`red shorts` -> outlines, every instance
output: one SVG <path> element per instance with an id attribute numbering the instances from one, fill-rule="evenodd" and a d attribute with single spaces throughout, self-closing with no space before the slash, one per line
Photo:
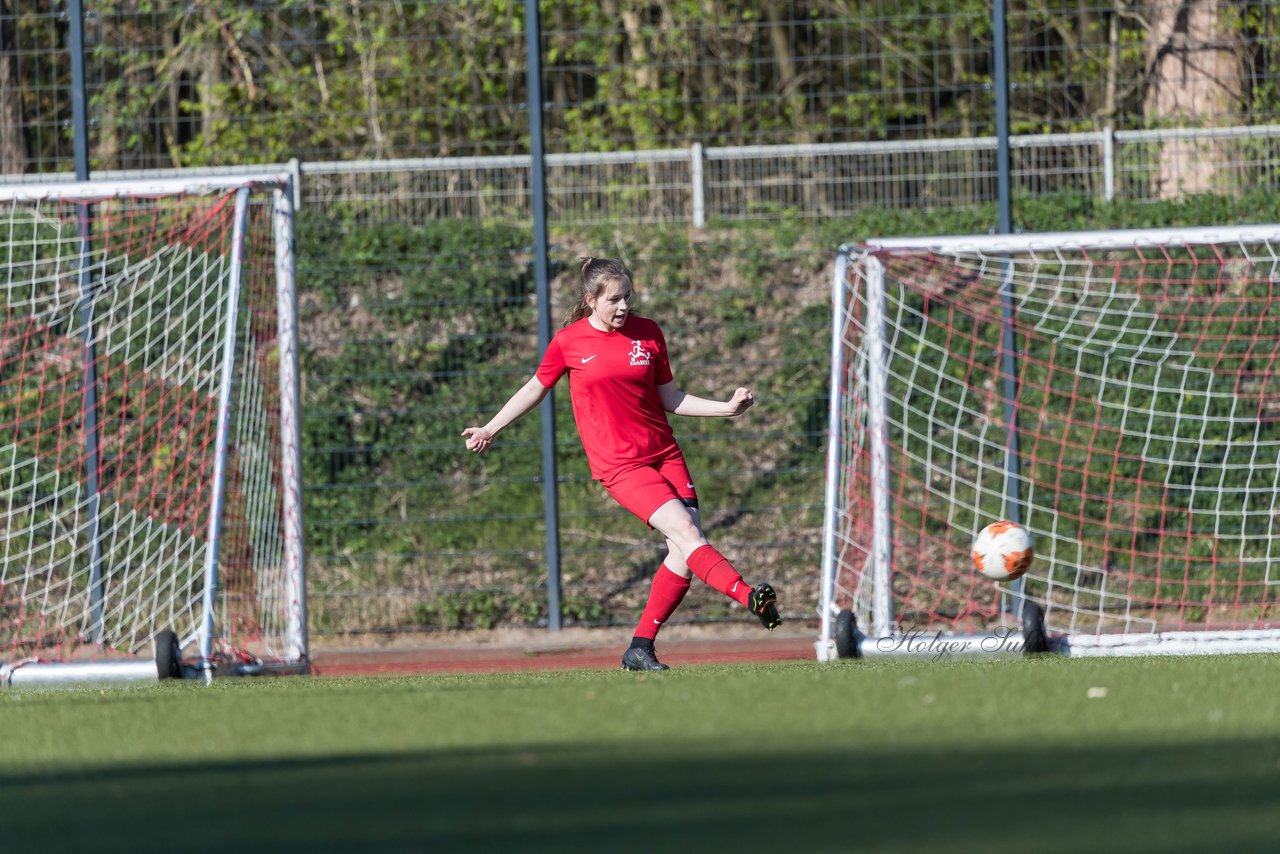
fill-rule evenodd
<path id="1" fill-rule="evenodd" d="M 673 499 L 681 500 L 688 506 L 697 507 L 696 490 L 681 452 L 677 449 L 667 456 L 655 462 L 641 465 L 612 474 L 601 480 L 602 485 L 621 506 L 635 515 L 647 524 L 650 517 L 663 505 Z"/>

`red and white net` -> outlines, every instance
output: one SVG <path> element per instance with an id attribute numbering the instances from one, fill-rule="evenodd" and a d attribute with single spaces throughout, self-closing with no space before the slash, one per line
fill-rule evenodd
<path id="1" fill-rule="evenodd" d="M 975 572 L 968 553 L 973 537 L 986 523 L 1011 516 L 1006 477 L 1009 444 L 1002 371 L 1002 281 L 1011 281 L 1016 355 L 1018 445 L 1017 490 L 1037 552 L 1024 592 L 1045 606 L 1049 628 L 1074 633 L 1266 628 L 1277 623 L 1280 567 L 1280 235 L 1195 242 L 1051 248 L 1013 253 L 879 250 L 848 266 L 844 316 L 837 318 L 843 348 L 835 493 L 834 606 L 853 609 L 861 626 L 871 623 L 875 488 L 871 473 L 872 436 L 868 349 L 867 258 L 875 257 L 884 266 L 884 446 L 887 454 L 893 620 L 901 627 L 981 632 L 1001 620 L 1008 593 Z"/>

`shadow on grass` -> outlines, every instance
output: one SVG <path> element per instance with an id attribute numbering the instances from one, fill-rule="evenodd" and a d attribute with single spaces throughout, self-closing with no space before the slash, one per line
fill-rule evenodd
<path id="1" fill-rule="evenodd" d="M 1265 851 L 1280 837 L 1280 810 L 1275 808 L 1280 772 L 1280 740 L 1066 750 L 976 751 L 959 754 L 841 749 L 790 753 L 777 746 L 749 760 L 705 744 L 647 745 L 639 734 L 633 744 L 572 750 L 531 747 L 506 751 L 450 751 L 217 764 L 134 767 L 0 776 L 0 851 L 227 851 L 786 851 Z"/>

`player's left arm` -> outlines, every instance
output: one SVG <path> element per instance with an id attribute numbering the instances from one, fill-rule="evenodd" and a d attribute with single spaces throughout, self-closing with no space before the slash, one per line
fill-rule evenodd
<path id="1" fill-rule="evenodd" d="M 728 401 L 717 401 L 699 397 L 683 391 L 673 382 L 657 385 L 657 391 L 666 411 L 676 415 L 702 417 L 733 417 L 741 414 L 754 404 L 754 393 L 747 387 L 738 387 Z"/>
<path id="2" fill-rule="evenodd" d="M 746 411 L 754 402 L 753 392 L 747 387 L 738 387 L 728 401 L 716 401 L 689 394 L 676 386 L 668 357 L 666 341 L 660 329 L 654 328 L 657 347 L 657 363 L 654 369 L 654 382 L 664 409 L 671 414 L 700 417 L 734 417 Z"/>

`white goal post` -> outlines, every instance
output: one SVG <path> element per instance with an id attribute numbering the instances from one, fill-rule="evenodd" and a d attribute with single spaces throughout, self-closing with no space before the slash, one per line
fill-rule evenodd
<path id="1" fill-rule="evenodd" d="M 1280 225 L 884 239 L 840 247 L 834 269 L 830 404 L 817 657 L 980 654 L 1057 650 L 1072 655 L 1189 654 L 1280 650 Z M 1029 528 L 1038 554 L 1029 572 L 1017 582 L 997 586 L 973 570 L 969 545 L 984 524 L 1008 518 Z"/>
<path id="2" fill-rule="evenodd" d="M 6 305 L 0 327 L 0 527 L 0 662 L 0 682 L 16 685 L 308 671 L 308 656 L 302 515 L 299 385 L 291 177 L 242 175 L 211 178 L 0 186 L 0 284 Z"/>

